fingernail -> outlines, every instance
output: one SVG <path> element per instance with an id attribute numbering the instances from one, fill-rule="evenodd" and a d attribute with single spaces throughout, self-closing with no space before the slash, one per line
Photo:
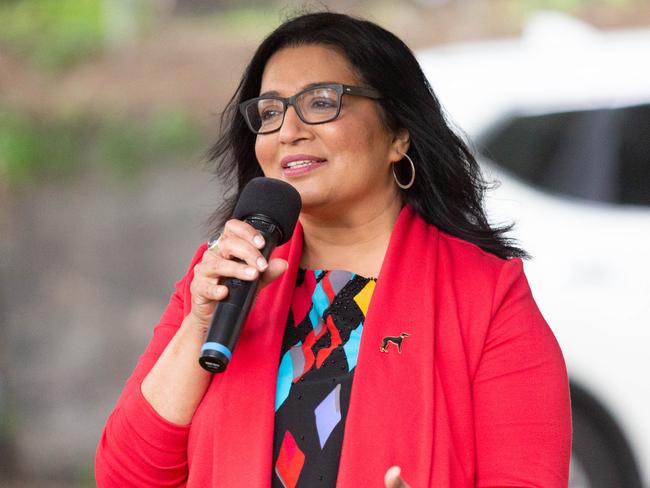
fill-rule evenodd
<path id="1" fill-rule="evenodd" d="M 246 268 L 245 269 L 245 274 L 248 276 L 255 276 L 256 271 L 254 268 L 248 267 Z"/>
<path id="2" fill-rule="evenodd" d="M 256 262 L 257 265 L 260 270 L 262 270 L 266 269 L 267 265 L 268 265 L 266 259 L 265 261 L 264 257 L 259 257 Z"/>
<path id="3" fill-rule="evenodd" d="M 265 242 L 262 236 L 258 234 L 259 235 L 255 235 L 255 236 L 253 239 L 254 244 L 258 247 L 261 248 L 264 246 Z"/>

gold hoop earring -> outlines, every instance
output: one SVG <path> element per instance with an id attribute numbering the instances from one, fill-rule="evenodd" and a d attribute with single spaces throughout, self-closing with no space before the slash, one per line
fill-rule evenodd
<path id="1" fill-rule="evenodd" d="M 404 184 L 400 182 L 395 172 L 395 166 L 397 163 L 392 164 L 392 171 L 394 179 L 397 185 L 402 189 L 406 190 L 412 187 L 414 183 L 416 174 L 415 166 L 413 160 L 405 152 L 403 155 L 410 163 L 412 172 L 412 176 L 407 184 Z"/>

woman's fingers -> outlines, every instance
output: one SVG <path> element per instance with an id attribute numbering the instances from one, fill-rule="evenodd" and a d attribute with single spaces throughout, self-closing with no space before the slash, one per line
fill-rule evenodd
<path id="1" fill-rule="evenodd" d="M 199 271 L 195 268 L 195 275 L 190 286 L 190 290 L 192 303 L 191 312 L 202 326 L 207 326 L 214 312 L 217 302 L 224 299 L 228 293 L 227 287 L 218 284 L 217 278 L 208 278 Z"/>
<path id="2" fill-rule="evenodd" d="M 202 323 L 208 323 L 213 315 L 217 302 L 224 299 L 228 293 L 227 287 L 223 285 L 224 279 L 235 278 L 245 281 L 250 281 L 260 278 L 262 287 L 269 283 L 282 274 L 288 268 L 285 260 L 273 260 L 269 264 L 260 251 L 266 243 L 258 231 L 245 222 L 230 219 L 224 227 L 224 231 L 216 244 L 209 247 L 204 254 L 200 263 L 194 267 L 194 277 L 190 289 L 192 296 L 192 311 L 194 315 Z"/>
<path id="3" fill-rule="evenodd" d="M 250 281 L 256 279 L 259 275 L 260 271 L 256 268 L 247 264 L 232 260 L 219 257 L 218 258 L 205 263 L 205 267 L 203 269 L 204 274 L 209 277 L 230 278 L 237 278 L 241 280 Z"/>
<path id="4" fill-rule="evenodd" d="M 244 262 L 250 266 L 260 271 L 264 271 L 268 264 L 262 255 L 259 248 L 256 247 L 253 242 L 249 241 L 248 237 L 244 238 L 237 236 L 224 234 L 219 240 L 218 248 L 210 252 L 220 256 L 225 259 L 229 260 L 234 258 Z"/>
<path id="5" fill-rule="evenodd" d="M 249 224 L 243 221 L 235 219 L 229 219 L 224 226 L 224 230 L 223 235 L 235 235 L 240 237 L 243 239 L 253 243 L 256 247 L 261 248 L 264 246 L 264 240 L 258 231 Z"/>
<path id="6" fill-rule="evenodd" d="M 196 280 L 193 296 L 195 295 L 195 303 L 198 305 L 202 305 L 217 300 L 217 301 L 223 299 L 227 294 L 228 290 L 226 286 L 218 284 L 218 280 L 214 279 L 207 279 L 203 280 Z"/>
<path id="7" fill-rule="evenodd" d="M 245 242 L 252 244 L 253 248 L 260 249 L 264 248 L 265 242 L 263 236 L 254 228 L 249 224 L 243 221 L 232 219 L 224 224 L 224 230 L 221 239 L 233 237 L 240 239 Z"/>
<path id="8" fill-rule="evenodd" d="M 244 280 L 252 280 L 257 278 L 259 272 L 264 272 L 269 265 L 260 250 L 264 247 L 265 243 L 263 236 L 249 224 L 238 220 L 232 219 L 225 223 L 223 234 L 219 238 L 216 246 L 212 247 L 205 253 L 203 261 L 212 267 L 206 271 L 216 276 L 225 277 L 234 277 Z"/>
<path id="9" fill-rule="evenodd" d="M 385 488 L 411 488 L 404 481 L 401 477 L 401 468 L 397 466 L 393 466 L 386 471 L 384 482 L 385 480 Z"/>
<path id="10" fill-rule="evenodd" d="M 283 259 L 272 259 L 269 263 L 267 270 L 263 274 L 261 278 L 261 284 L 263 288 L 265 286 L 277 278 L 285 272 L 288 267 L 288 262 Z"/>

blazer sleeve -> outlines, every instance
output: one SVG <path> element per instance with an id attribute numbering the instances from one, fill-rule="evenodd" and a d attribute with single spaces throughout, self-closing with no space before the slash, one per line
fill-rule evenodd
<path id="1" fill-rule="evenodd" d="M 95 474 L 97 486 L 101 488 L 130 486 L 139 487 L 174 487 L 185 486 L 187 475 L 187 445 L 190 425 L 180 425 L 172 423 L 158 415 L 141 393 L 141 383 L 178 329 L 185 316 L 185 298 L 189 296 L 189 287 L 193 277 L 193 268 L 201 259 L 205 250 L 205 245 L 198 249 L 184 278 L 177 282 L 174 291 L 148 346 L 139 359 L 134 371 L 126 383 L 122 393 L 106 424 L 97 449 L 95 461 Z"/>
<path id="2" fill-rule="evenodd" d="M 473 384 L 475 412 L 477 475 L 476 487 L 524 487 L 567 488 L 571 442 L 571 416 L 568 377 L 560 348 L 553 334 L 541 314 L 532 296 L 520 258 L 506 261 L 500 272 L 493 299 L 491 320 Z"/>

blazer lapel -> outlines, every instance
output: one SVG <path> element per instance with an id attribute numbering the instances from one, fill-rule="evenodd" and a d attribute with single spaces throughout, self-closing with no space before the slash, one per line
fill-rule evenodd
<path id="1" fill-rule="evenodd" d="M 346 422 L 337 486 L 343 488 L 363 486 L 382 486 L 386 470 L 393 465 L 401 466 L 404 479 L 413 486 L 429 486 L 433 452 L 434 358 L 434 286 L 438 233 L 435 227 L 427 225 L 408 205 L 402 211 L 395 226 L 363 327 L 361 343 Z M 402 340 L 401 354 L 394 343 L 389 343 L 385 353 L 379 350 L 385 337 L 398 336 L 403 332 L 410 334 Z"/>
<path id="2" fill-rule="evenodd" d="M 215 400 L 214 412 L 223 412 L 223 417 L 216 419 L 214 436 L 215 468 L 213 472 L 213 486 L 269 486 L 271 477 L 274 417 L 275 389 L 281 344 L 294 288 L 302 250 L 302 229 L 298 224 L 290 242 L 277 248 L 272 257 L 287 259 L 290 267 L 282 276 L 261 291 L 250 314 L 226 372 L 214 378 L 211 388 L 219 390 L 209 397 Z"/>

